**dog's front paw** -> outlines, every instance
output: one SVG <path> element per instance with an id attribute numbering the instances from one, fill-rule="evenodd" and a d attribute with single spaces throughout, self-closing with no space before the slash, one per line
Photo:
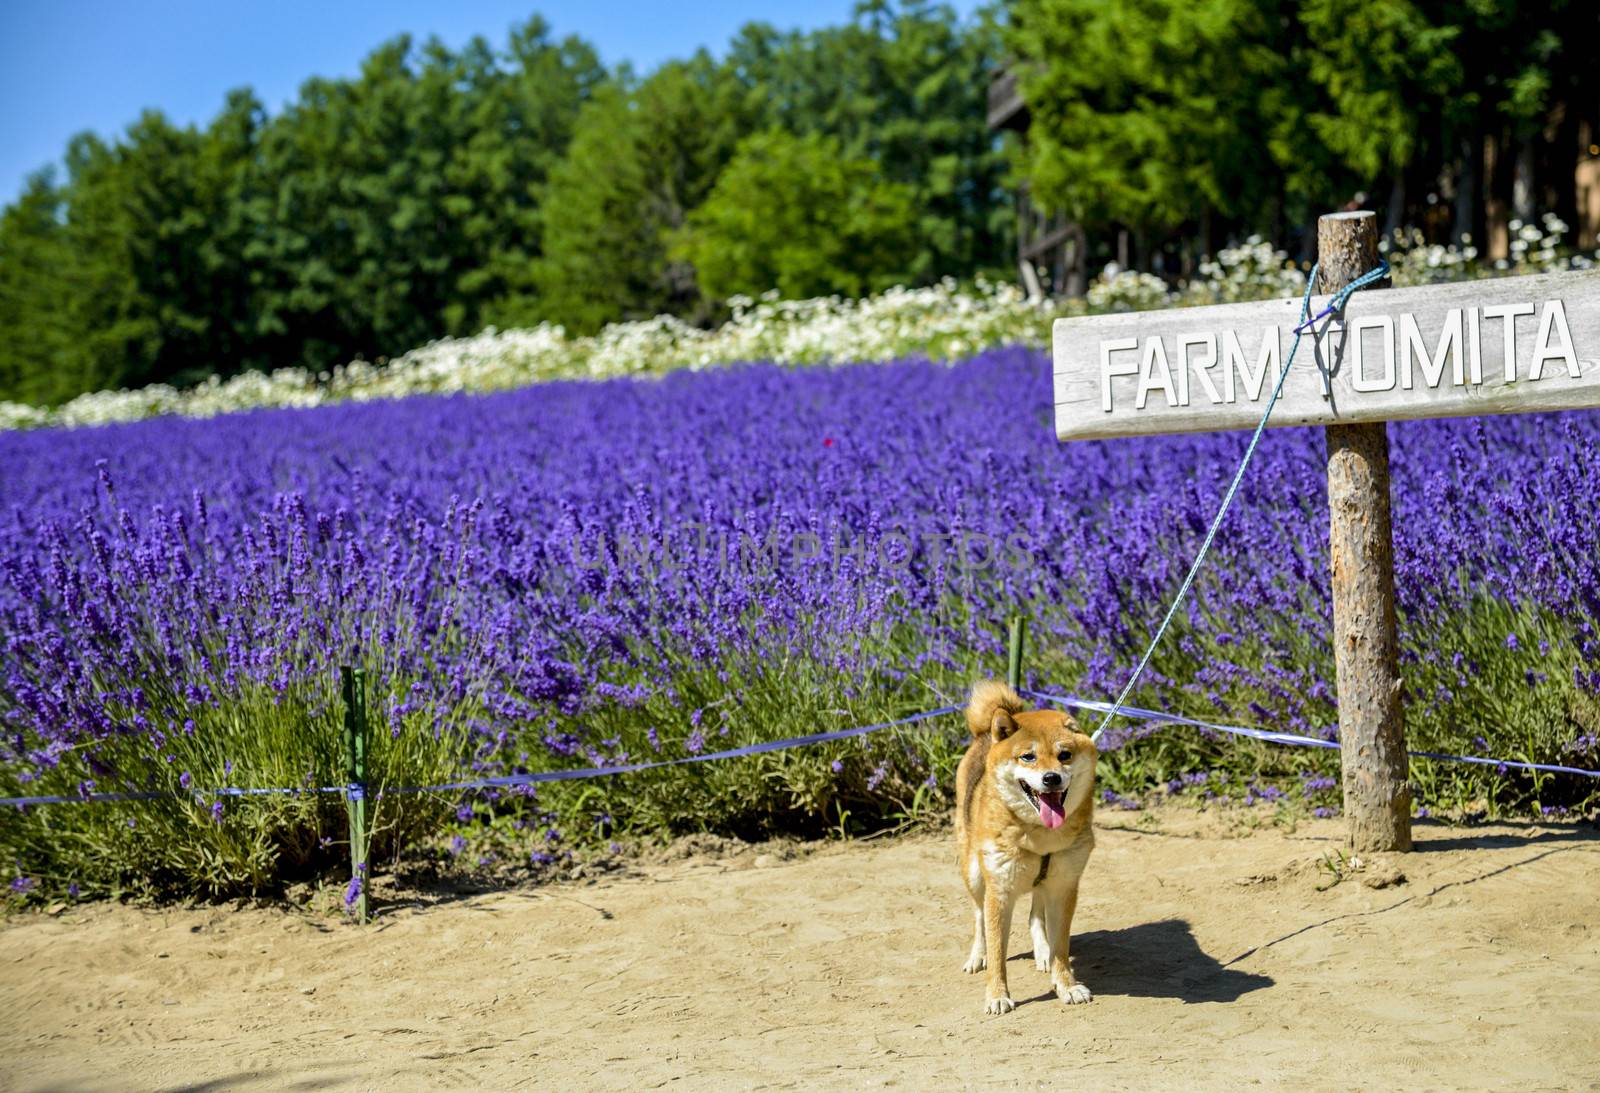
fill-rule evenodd
<path id="1" fill-rule="evenodd" d="M 1036 970 L 1043 972 L 1048 972 L 1051 967 L 1052 961 L 1048 951 L 1036 951 L 1035 958 L 1035 964 Z"/>
<path id="2" fill-rule="evenodd" d="M 1087 1003 L 1092 1000 L 1092 993 L 1087 987 L 1081 984 L 1074 984 L 1070 986 L 1064 986 L 1058 983 L 1054 986 L 1058 996 L 1064 1004 L 1073 1005 Z"/>
<path id="3" fill-rule="evenodd" d="M 976 973 L 985 969 L 987 965 L 986 958 L 982 955 L 969 957 L 969 960 L 962 966 L 962 971 L 969 974 Z"/>
<path id="4" fill-rule="evenodd" d="M 1006 994 L 998 997 L 986 999 L 985 1013 L 991 1015 L 998 1015 L 1008 1013 L 1015 1009 L 1016 1005 L 1015 1001 Z"/>

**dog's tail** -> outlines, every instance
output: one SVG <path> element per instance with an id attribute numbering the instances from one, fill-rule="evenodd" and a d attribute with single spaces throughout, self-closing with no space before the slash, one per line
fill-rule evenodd
<path id="1" fill-rule="evenodd" d="M 973 737 L 985 737 L 989 735 L 995 714 L 1002 710 L 1011 715 L 1024 711 L 1024 702 L 1010 686 L 994 680 L 983 680 L 974 684 L 965 712 L 967 722 Z"/>

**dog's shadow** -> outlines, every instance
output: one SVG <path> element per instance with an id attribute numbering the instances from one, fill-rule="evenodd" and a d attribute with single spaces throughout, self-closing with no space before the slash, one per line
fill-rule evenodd
<path id="1" fill-rule="evenodd" d="M 1096 995 L 1178 998 L 1187 1003 L 1236 1001 L 1240 996 L 1276 984 L 1272 977 L 1228 969 L 1199 947 L 1187 923 L 1173 918 L 1114 930 L 1093 931 L 1071 937 L 1073 973 Z M 1031 951 L 1011 958 L 1033 960 Z"/>

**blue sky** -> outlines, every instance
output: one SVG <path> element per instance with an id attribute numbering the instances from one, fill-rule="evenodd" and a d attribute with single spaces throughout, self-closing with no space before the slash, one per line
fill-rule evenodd
<path id="1" fill-rule="evenodd" d="M 641 71 L 704 46 L 718 52 L 743 23 L 760 20 L 785 28 L 809 29 L 848 20 L 854 0 L 700 0 L 686 5 L 642 0 L 465 0 L 425 3 L 414 0 L 276 0 L 0 0 L 0 204 L 16 198 L 28 173 L 59 159 L 69 137 L 87 128 L 107 136 L 117 135 L 146 108 L 158 108 L 177 122 L 204 124 L 220 109 L 226 90 L 248 84 L 275 113 L 307 77 L 355 75 L 361 58 L 386 39 L 403 32 L 460 46 L 477 33 L 500 45 L 509 27 L 536 12 L 546 17 L 557 37 L 576 33 L 595 45 L 608 65 L 630 60 Z M 975 0 L 955 0 L 955 8 L 970 16 Z"/>

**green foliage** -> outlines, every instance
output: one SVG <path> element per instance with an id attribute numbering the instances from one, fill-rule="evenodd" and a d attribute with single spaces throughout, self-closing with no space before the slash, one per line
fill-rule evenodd
<path id="1" fill-rule="evenodd" d="M 22 196 L 0 216 L 0 332 L 0 395 L 38 404 L 53 404 L 97 385 L 98 377 L 79 374 L 78 332 L 61 303 L 72 299 L 70 262 L 73 256 L 62 220 L 63 195 L 46 172 L 31 177 Z"/>
<path id="2" fill-rule="evenodd" d="M 838 138 L 846 155 L 875 161 L 888 179 L 913 187 L 920 215 L 916 245 L 907 257 L 906 268 L 913 283 L 927 283 L 944 276 L 969 277 L 975 272 L 1009 271 L 1014 228 L 1010 196 L 1004 185 L 1004 159 L 985 123 L 988 87 L 1003 56 L 997 31 L 985 20 L 964 26 L 950 8 L 922 2 L 892 4 L 882 0 L 858 3 L 854 21 L 807 34 L 781 33 L 763 24 L 748 25 L 734 40 L 726 62 L 748 88 L 748 98 L 760 105 L 760 124 L 800 135 L 815 133 Z"/>
<path id="3" fill-rule="evenodd" d="M 847 25 L 804 34 L 753 24 L 741 30 L 722 63 L 703 55 L 667 65 L 640 82 L 624 76 L 582 113 L 569 153 L 543 195 L 545 255 L 532 266 L 530 291 L 494 318 L 501 323 L 549 320 L 586 334 L 610 322 L 671 313 L 700 322 L 736 290 L 751 296 L 775 288 L 793 296 L 802 282 L 823 291 L 884 284 L 888 272 L 907 283 L 929 283 L 945 276 L 966 277 L 1005 264 L 1010 229 L 1002 160 L 984 124 L 986 87 L 999 53 L 992 31 L 964 27 L 950 9 L 923 4 L 867 3 Z M 766 258 L 718 253 L 710 239 L 735 242 L 734 192 L 779 212 L 772 197 L 749 193 L 756 175 L 808 202 L 838 199 L 830 219 L 838 226 L 842 209 L 863 205 L 860 223 L 842 225 L 848 239 L 824 242 L 822 225 L 803 225 L 809 242 L 782 262 L 790 279 L 781 286 Z M 774 132 L 827 140 L 851 166 L 812 180 L 781 178 L 774 162 L 780 158 L 801 172 L 817 170 L 816 143 L 784 143 Z M 691 215 L 713 192 L 742 139 L 766 141 L 767 151 L 758 155 L 751 144 L 735 178 L 720 188 L 721 201 L 685 233 Z M 892 219 L 916 223 L 892 263 L 879 254 Z"/>
<path id="4" fill-rule="evenodd" d="M 838 294 L 856 297 L 905 281 L 917 244 L 918 211 L 913 188 L 887 179 L 872 159 L 848 157 L 837 138 L 815 134 L 798 137 L 773 129 L 743 141 L 704 203 L 691 214 L 676 251 L 695 268 L 702 290 L 713 299 L 758 295 L 774 287 L 782 297 L 792 299 Z"/>
<path id="5" fill-rule="evenodd" d="M 400 37 L 371 52 L 354 79 L 309 79 L 283 113 L 270 117 L 249 91 L 236 91 L 206 129 L 181 128 L 150 112 L 114 142 L 86 135 L 73 142 L 64 184 L 39 179 L 0 219 L 0 400 L 54 405 L 84 391 L 293 367 L 317 373 L 356 358 L 390 358 L 437 338 L 548 320 L 584 335 L 610 322 L 671 314 L 699 324 L 720 311 L 725 291 L 706 288 L 672 242 L 713 188 L 741 139 L 772 129 L 836 141 L 852 169 L 819 183 L 847 206 L 866 205 L 859 256 L 835 248 L 823 264 L 829 285 L 880 285 L 886 269 L 913 283 L 968 276 L 1004 261 L 1010 243 L 1000 159 L 984 124 L 984 93 L 998 50 L 992 30 L 964 25 L 946 8 L 873 2 L 846 25 L 803 35 L 752 24 L 739 34 L 724 61 L 703 53 L 638 78 L 629 71 L 605 72 L 591 47 L 575 38 L 556 42 L 538 17 L 514 29 L 504 50 L 475 39 L 459 50 Z M 903 253 L 889 266 L 880 254 L 888 211 L 916 228 L 891 233 Z"/>
<path id="6" fill-rule="evenodd" d="M 611 85 L 580 113 L 569 152 L 555 169 L 543 194 L 544 254 L 532 267 L 533 298 L 522 300 L 508 318 L 549 320 L 588 334 L 609 322 L 693 311 L 699 299 L 692 268 L 669 257 L 669 239 L 710 190 L 742 133 L 741 95 L 727 72 L 703 53 L 688 62 L 671 62 L 633 88 L 626 81 Z"/>
<path id="7" fill-rule="evenodd" d="M 578 41 L 551 43 L 541 20 L 514 30 L 509 54 L 498 55 L 477 38 L 456 54 L 431 41 L 419 51 L 402 37 L 372 53 L 355 81 L 309 80 L 296 103 L 265 129 L 260 142 L 263 199 L 244 206 L 250 258 L 263 272 L 253 312 L 266 363 L 326 368 L 359 355 L 392 356 L 438 336 L 476 331 L 526 284 L 526 267 L 541 248 L 536 193 L 565 150 L 579 109 L 603 79 L 592 49 Z"/>
<path id="8" fill-rule="evenodd" d="M 68 181 L 59 189 L 37 177 L 0 223 L 0 313 L 8 337 L 0 355 L 0 393 L 44 403 L 57 403 L 79 392 L 115 384 L 139 385 L 164 379 L 196 379 L 212 371 L 219 354 L 233 347 L 220 335 L 228 328 L 236 286 L 214 230 L 224 217 L 230 186 L 241 162 L 225 150 L 233 106 L 210 135 L 174 127 L 157 113 L 147 113 L 128 130 L 126 142 L 113 146 L 87 135 L 76 138 L 67 151 Z"/>
<path id="9" fill-rule="evenodd" d="M 1045 206 L 1064 211 L 1091 229 L 1117 226 L 1157 234 L 1202 227 L 1283 237 L 1283 225 L 1343 204 L 1358 192 L 1379 190 L 1400 204 L 1390 222 L 1398 226 L 1443 176 L 1474 199 L 1483 142 L 1509 121 L 1510 134 L 1521 141 L 1559 124 L 1573 133 L 1580 117 L 1598 123 L 1581 43 L 1600 36 L 1600 12 L 1576 0 L 1539 4 L 1404 0 L 1380 3 L 1339 0 L 1015 0 L 1003 33 L 1033 115 L 1027 143 L 1014 149 L 1017 171 Z M 1568 149 L 1552 154 L 1547 185 L 1569 189 L 1574 161 Z M 1407 178 L 1421 191 L 1405 197 Z"/>
<path id="10" fill-rule="evenodd" d="M 1276 46 L 1272 21 L 1258 0 L 1020 0 L 1007 33 L 1011 45 L 1024 62 L 1019 68 L 1032 119 L 1022 170 L 1041 202 L 1089 225 L 1116 223 L 1160 229 L 1173 227 L 1215 208 L 1238 215 L 1260 206 L 1270 193 L 1272 174 L 1264 172 L 1256 142 L 1263 126 L 1261 99 L 1268 89 L 1292 78 L 1288 60 Z"/>
<path id="11" fill-rule="evenodd" d="M 249 770 L 255 786 L 342 785 L 341 707 L 332 675 L 324 685 L 271 693 L 212 685 L 226 697 L 202 732 L 170 726 L 161 763 L 133 744 L 100 760 L 126 769 L 123 781 L 176 795 L 169 799 L 20 810 L 0 825 L 0 853 L 23 863 L 48 893 L 76 883 L 81 893 L 221 896 L 275 893 L 289 883 L 347 869 L 345 808 L 338 795 L 221 798 L 188 796 L 187 789 L 233 784 L 232 769 Z M 835 743 L 538 787 L 531 794 L 479 794 L 466 822 L 456 819 L 459 795 L 373 794 L 373 860 L 388 861 L 427 838 L 459 832 L 473 851 L 527 853 L 529 837 L 542 852 L 602 847 L 617 836 L 649 841 L 702 831 L 743 836 L 860 834 L 945 816 L 968 731 L 954 714 Z M 914 676 L 863 679 L 837 667 L 782 658 L 705 664 L 685 649 L 663 688 L 656 677 L 616 678 L 619 689 L 636 683 L 646 699 L 506 728 L 541 735 L 580 731 L 633 762 L 672 759 L 764 741 L 891 720 L 961 700 L 972 679 L 1004 668 L 975 658 L 929 659 Z M 1577 688 L 1567 667 L 1580 659 L 1568 624 L 1485 598 L 1443 617 L 1402 622 L 1409 746 L 1416 750 L 1547 761 L 1575 737 L 1600 733 L 1600 704 Z M 1103 808 L 1172 795 L 1225 807 L 1256 806 L 1278 792 L 1276 820 L 1339 805 L 1339 789 L 1312 780 L 1338 776 L 1338 752 L 1278 746 L 1171 725 L 1101 757 L 1098 787 L 1115 795 Z M 1182 616 L 1152 662 L 1142 706 L 1218 721 L 1211 698 L 1184 685 L 1215 664 L 1284 660 L 1333 678 L 1332 652 L 1323 636 L 1286 623 L 1255 649 L 1222 643 Z M 1450 816 L 1522 816 L 1548 805 L 1582 816 L 1600 805 L 1593 780 L 1415 758 L 1410 765 L 1419 805 Z M 484 711 L 473 701 L 427 706 L 371 727 L 368 766 L 372 787 L 449 782 L 459 777 L 468 738 L 464 726 Z M 1071 692 L 1088 650 L 1047 646 L 1029 654 L 1026 674 L 1041 688 Z M 866 661 L 903 662 L 926 644 L 925 630 L 909 625 L 852 635 Z M 392 710 L 418 683 L 374 651 L 368 709 Z M 1274 696 L 1237 681 L 1216 692 L 1243 724 L 1257 722 L 1251 704 L 1275 707 Z M 960 602 L 943 611 L 979 643 L 1000 648 L 1005 620 L 972 618 Z M 3 787 L 7 792 L 72 793 L 66 763 L 53 783 Z M 1440 656 L 1429 635 L 1445 632 L 1464 658 Z M 1036 621 L 1071 605 L 1022 604 Z M 544 748 L 528 748 L 535 770 L 559 763 Z M 1205 781 L 1173 790 L 1171 781 L 1198 771 Z M 1522 647 L 1508 651 L 1506 633 L 1520 634 Z M 565 655 L 589 655 L 576 638 Z M 170 685 L 151 673 L 152 689 Z"/>
<path id="12" fill-rule="evenodd" d="M 1284 244 L 1309 216 L 1367 192 L 1397 203 L 1389 225 L 1454 218 L 1456 241 L 1478 228 L 1487 190 L 1512 204 L 1510 162 L 1534 172 L 1540 192 L 1515 198 L 1525 220 L 1537 204 L 1577 224 L 1573 159 L 1582 125 L 1600 126 L 1586 42 L 1600 37 L 1600 11 L 1584 0 L 1510 4 L 1453 0 L 1017 0 L 968 21 L 927 0 L 862 0 L 846 23 L 805 33 L 747 24 L 719 60 L 703 52 L 640 77 L 625 68 L 609 73 L 586 42 L 554 39 L 539 17 L 513 29 L 503 49 L 477 38 L 457 50 L 400 37 L 375 49 L 352 79 L 314 79 L 275 117 L 247 90 L 234 91 L 205 128 L 179 127 L 150 112 L 116 139 L 75 138 L 63 180 L 36 179 L 0 218 L 0 399 L 54 406 L 83 391 L 299 366 L 313 376 L 355 359 L 389 359 L 438 338 L 548 321 L 583 336 L 614 322 L 670 315 L 700 326 L 725 316 L 730 293 L 864 291 L 894 278 L 916 287 L 1010 271 L 1014 239 L 1011 182 L 1027 183 L 1036 204 L 1079 221 L 1098 260 L 1112 231 L 1131 230 L 1137 266 L 1171 277 L 1140 257 L 1181 245 L 1185 273 L 1202 253 L 1255 233 Z M 1026 145 L 1012 140 L 1011 162 L 986 124 L 988 86 L 1003 65 L 1019 73 L 1033 120 Z M 783 254 L 758 247 L 740 224 L 770 240 L 785 225 Z M 1466 168 L 1496 146 L 1492 178 Z"/>
<path id="13" fill-rule="evenodd" d="M 401 37 L 372 52 L 355 79 L 310 79 L 284 113 L 269 119 L 251 92 L 235 91 L 205 131 L 178 127 L 149 111 L 114 144 L 83 134 L 68 148 L 66 184 L 37 179 L 0 221 L 0 319 L 9 338 L 0 353 L 0 398 L 53 404 L 85 390 L 163 382 L 186 385 L 210 375 L 297 365 L 319 371 L 355 358 L 397 354 L 442 335 L 475 332 L 528 287 L 528 266 L 541 250 L 538 190 L 565 153 L 580 106 L 606 78 L 592 48 L 578 40 L 552 41 L 538 18 L 513 30 L 505 53 L 475 39 L 458 52 Z"/>
<path id="14" fill-rule="evenodd" d="M 348 824 L 343 796 L 332 794 L 201 795 L 190 791 L 241 784 L 234 769 L 251 771 L 251 787 L 327 787 L 347 783 L 342 731 L 343 709 L 335 679 L 321 687 L 292 686 L 287 692 L 233 688 L 201 727 L 168 726 L 160 763 L 129 739 L 107 749 L 98 762 L 118 771 L 125 784 L 142 785 L 164 797 L 111 804 L 50 806 L 17 811 L 0 826 L 0 845 L 8 855 L 38 863 L 40 880 L 58 893 L 72 882 L 82 895 L 199 896 L 210 898 L 270 894 L 297 880 L 314 878 L 329 869 L 349 871 Z M 392 726 L 373 717 L 368 736 L 369 838 L 371 860 L 382 861 L 441 827 L 451 815 L 450 802 L 437 795 L 378 793 L 384 786 L 430 784 L 458 778 L 467 750 L 460 727 L 468 713 L 459 709 L 447 715 L 440 732 L 433 714 L 418 711 Z M 26 786 L 29 794 L 74 794 L 64 777 Z M 369 693 L 369 711 L 387 709 L 404 698 L 377 689 Z M 153 694 L 166 684 L 153 674 L 146 677 Z"/>
<path id="15" fill-rule="evenodd" d="M 1460 31 L 1457 27 L 1433 25 L 1417 5 L 1406 0 L 1377 4 L 1346 0 L 1302 0 L 1299 21 L 1318 48 L 1307 51 L 1309 80 L 1322 91 L 1322 99 L 1309 111 L 1307 121 L 1326 147 L 1357 175 L 1372 178 L 1404 167 L 1414 157 L 1423 126 L 1423 112 L 1438 101 L 1437 94 L 1459 88 L 1465 75 L 1460 61 L 1450 50 Z"/>

